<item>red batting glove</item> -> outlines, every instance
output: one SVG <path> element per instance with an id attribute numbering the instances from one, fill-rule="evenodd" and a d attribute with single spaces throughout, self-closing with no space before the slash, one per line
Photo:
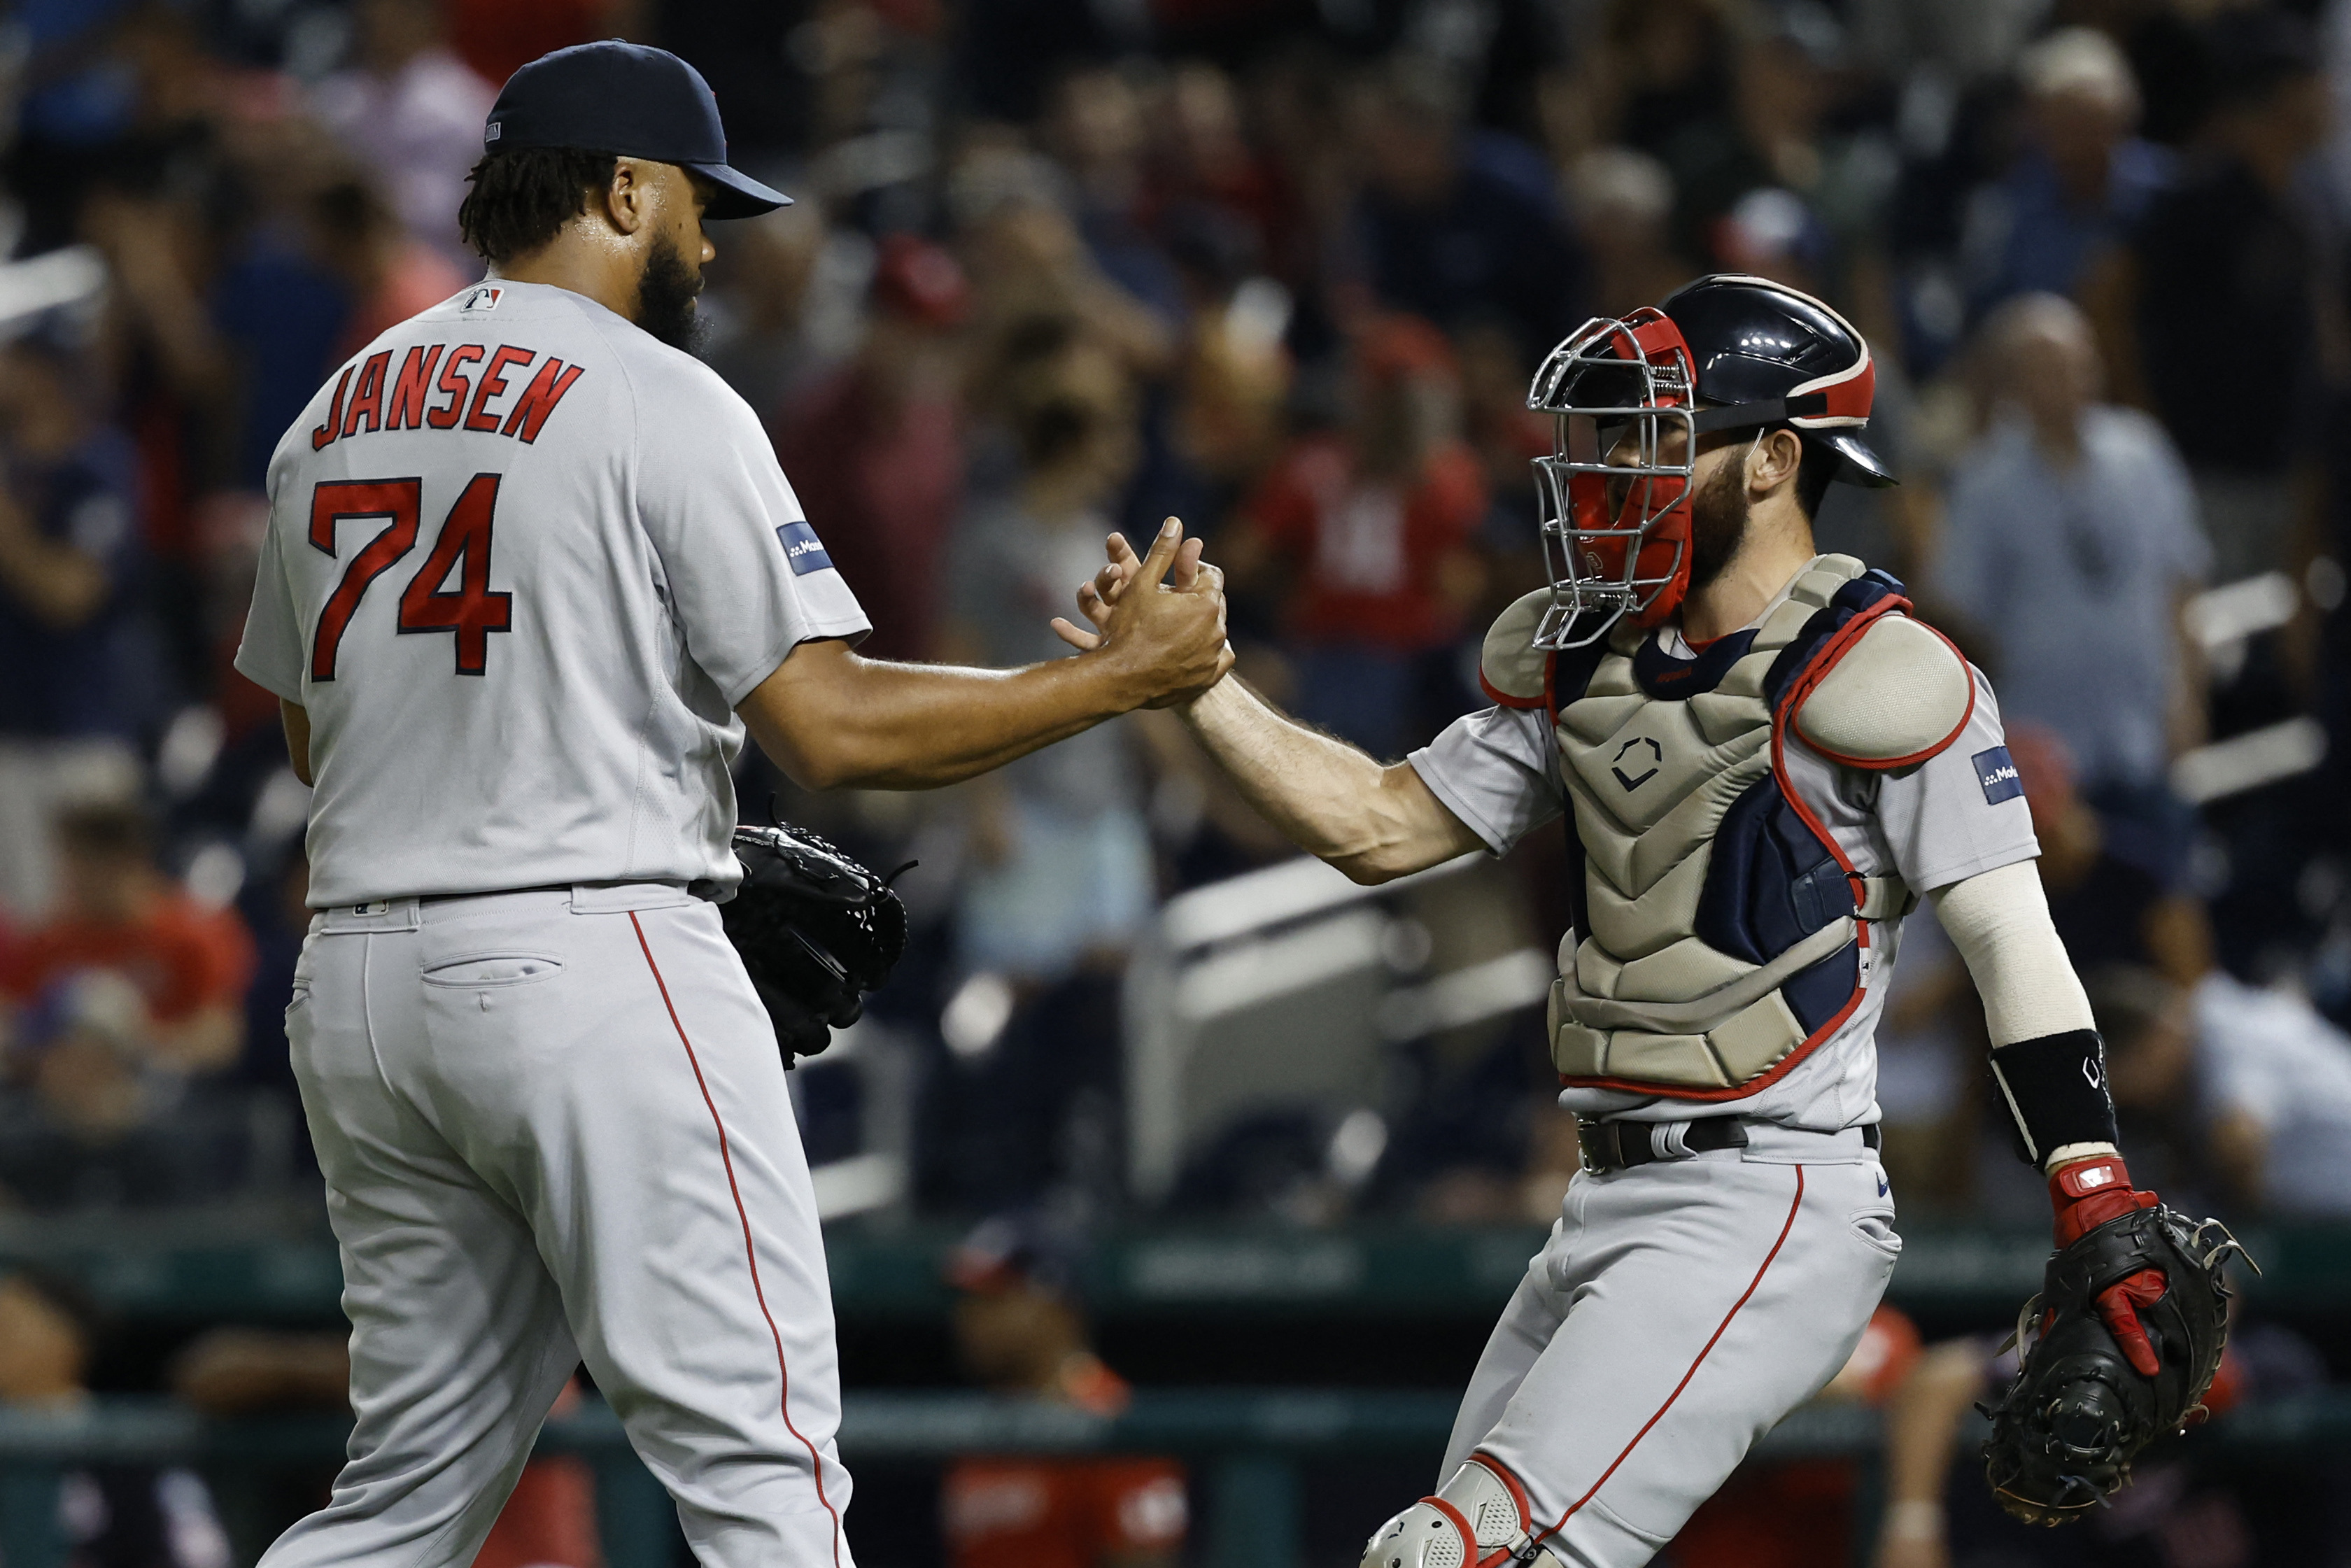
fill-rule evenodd
<path id="1" fill-rule="evenodd" d="M 2099 1225 L 2127 1213 L 2158 1206 L 2156 1195 L 2133 1189 L 2124 1161 L 2118 1155 L 2104 1155 L 2067 1164 L 2050 1176 L 2049 1186 L 2054 1214 L 2054 1239 L 2063 1249 Z M 2159 1363 L 2135 1311 L 2160 1301 L 2168 1285 L 2162 1270 L 2149 1269 L 2136 1272 L 2105 1290 L 2095 1300 L 2100 1316 L 2133 1368 L 2150 1379 L 2159 1373 Z"/>

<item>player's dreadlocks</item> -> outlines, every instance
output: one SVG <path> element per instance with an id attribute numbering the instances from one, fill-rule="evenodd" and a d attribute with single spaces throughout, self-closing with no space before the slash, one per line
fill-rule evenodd
<path id="1" fill-rule="evenodd" d="M 488 263 L 502 264 L 537 250 L 555 238 L 564 224 L 586 211 L 590 193 L 604 189 L 612 177 L 616 154 L 578 149 L 528 147 L 488 153 L 476 163 L 468 177 L 469 190 L 457 211 L 460 234 Z"/>

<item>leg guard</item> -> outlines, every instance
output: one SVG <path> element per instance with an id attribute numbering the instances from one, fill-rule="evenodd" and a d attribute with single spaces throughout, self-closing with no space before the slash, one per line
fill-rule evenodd
<path id="1" fill-rule="evenodd" d="M 1360 1568 L 1499 1568 L 1504 1563 L 1530 1562 L 1535 1555 L 1529 1535 L 1531 1528 L 1525 1491 L 1504 1467 L 1482 1454 L 1473 1454 L 1433 1496 L 1422 1500 L 1389 1521 L 1368 1541 Z"/>

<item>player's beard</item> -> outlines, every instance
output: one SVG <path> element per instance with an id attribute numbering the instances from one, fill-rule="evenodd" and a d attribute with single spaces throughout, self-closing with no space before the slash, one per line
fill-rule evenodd
<path id="1" fill-rule="evenodd" d="M 1750 505 L 1745 483 L 1744 457 L 1722 464 L 1691 498 L 1691 566 L 1688 586 L 1690 591 L 1703 589 L 1718 579 L 1739 550 L 1748 530 Z"/>
<path id="2" fill-rule="evenodd" d="M 689 270 L 674 243 L 664 235 L 654 239 L 649 248 L 640 280 L 635 324 L 664 343 L 693 354 L 698 351 L 705 329 L 695 303 L 704 281 L 698 271 Z"/>

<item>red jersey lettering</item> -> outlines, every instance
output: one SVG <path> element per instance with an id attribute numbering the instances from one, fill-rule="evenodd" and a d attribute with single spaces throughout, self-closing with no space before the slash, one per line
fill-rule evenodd
<path id="1" fill-rule="evenodd" d="M 348 518 L 387 518 L 386 525 L 353 559 L 323 607 L 314 638 L 310 674 L 315 683 L 334 680 L 340 641 L 370 583 L 414 548 L 418 529 L 422 481 L 418 478 L 319 483 L 314 489 L 308 532 L 309 544 L 333 559 L 337 554 L 336 526 Z"/>
<path id="2" fill-rule="evenodd" d="M 436 384 L 437 390 L 451 394 L 451 401 L 445 406 L 429 409 L 426 415 L 428 424 L 434 429 L 449 429 L 456 424 L 472 387 L 470 379 L 460 372 L 460 366 L 483 360 L 486 350 L 481 344 L 462 344 L 450 350 Z"/>
<path id="3" fill-rule="evenodd" d="M 503 427 L 503 434 L 510 437 L 517 435 L 524 444 L 533 444 L 549 416 L 582 371 L 583 366 L 565 366 L 561 360 L 549 355 L 516 402 Z"/>
<path id="4" fill-rule="evenodd" d="M 347 365 L 337 382 L 326 421 L 311 432 L 311 444 L 316 451 L 337 439 L 341 417 L 344 394 L 352 375 L 352 368 Z"/>
<path id="5" fill-rule="evenodd" d="M 380 429 L 383 387 L 391 356 L 388 350 L 370 356 L 361 368 L 342 427 L 341 435 L 349 437 L 359 432 L 360 417 L 364 414 L 366 421 L 365 431 L 371 433 Z"/>
<path id="6" fill-rule="evenodd" d="M 385 430 L 422 428 L 434 372 L 444 346 L 436 343 L 428 347 L 418 346 L 408 349 L 395 381 L 383 421 Z"/>
<path id="7" fill-rule="evenodd" d="M 506 375 L 507 370 L 528 364 L 538 351 L 503 344 L 496 350 L 481 377 L 465 423 L 467 429 L 490 434 L 498 433 L 499 415 L 486 413 L 486 403 L 493 397 L 501 395 L 508 390 Z"/>
<path id="8" fill-rule="evenodd" d="M 450 511 L 427 560 L 410 582 L 400 601 L 398 629 L 402 633 L 455 632 L 455 674 L 478 676 L 486 673 L 487 633 L 511 630 L 511 593 L 488 591 L 494 516 L 500 476 L 493 474 L 475 475 Z M 440 591 L 451 572 L 462 561 L 457 592 Z"/>

